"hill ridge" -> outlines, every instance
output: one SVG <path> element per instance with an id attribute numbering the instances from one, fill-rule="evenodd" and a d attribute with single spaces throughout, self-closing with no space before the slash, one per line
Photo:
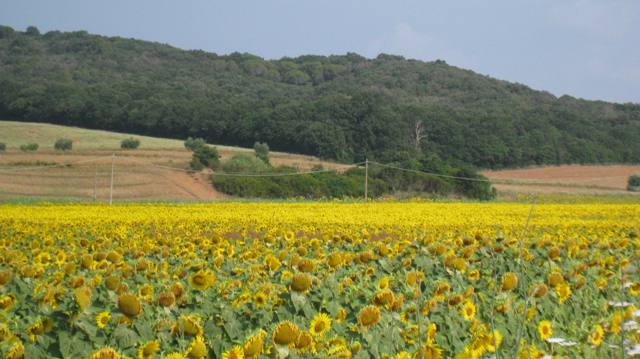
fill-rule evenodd
<path id="1" fill-rule="evenodd" d="M 165 44 L 76 32 L 51 31 L 43 35 L 22 33 L 5 26 L 0 29 L 0 118 L 49 122 L 57 124 L 181 139 L 191 136 L 204 137 L 208 142 L 249 147 L 256 141 L 265 141 L 275 150 L 312 155 L 345 162 L 356 162 L 368 158 L 388 162 L 412 160 L 421 168 L 471 165 L 483 168 L 503 168 L 548 164 L 613 162 L 640 163 L 640 105 L 581 100 L 568 96 L 556 97 L 549 93 L 452 66 L 441 60 L 427 62 L 383 53 L 371 60 L 353 53 L 327 56 L 308 55 L 269 61 L 250 54 L 219 55 L 198 50 L 184 50 Z M 420 122 L 425 136 L 416 144 L 415 130 Z"/>

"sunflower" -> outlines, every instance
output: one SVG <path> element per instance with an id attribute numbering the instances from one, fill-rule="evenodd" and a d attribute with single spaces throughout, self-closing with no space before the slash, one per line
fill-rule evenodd
<path id="1" fill-rule="evenodd" d="M 337 323 L 342 323 L 346 317 L 347 313 L 345 309 L 341 307 L 337 312 L 335 319 Z"/>
<path id="2" fill-rule="evenodd" d="M 176 297 L 174 293 L 170 291 L 169 291 L 161 293 L 158 297 L 158 304 L 163 307 L 171 307 L 175 302 L 176 301 Z"/>
<path id="3" fill-rule="evenodd" d="M 118 297 L 118 307 L 123 314 L 130 318 L 141 314 L 142 310 L 141 303 L 135 295 L 126 293 L 128 294 L 123 294 Z"/>
<path id="4" fill-rule="evenodd" d="M 201 321 L 200 317 L 196 315 L 181 315 L 176 321 L 171 328 L 172 334 L 176 335 L 181 334 L 195 337 L 203 335 L 203 329 L 200 323 Z"/>
<path id="5" fill-rule="evenodd" d="M 441 359 L 442 357 L 442 349 L 434 343 L 427 343 L 420 348 L 414 357 L 414 358 L 425 359 Z"/>
<path id="6" fill-rule="evenodd" d="M 609 331 L 614 334 L 616 334 L 620 333 L 621 329 L 622 321 L 623 323 L 624 316 L 623 312 L 618 311 L 614 313 L 613 317 L 609 326 Z"/>
<path id="7" fill-rule="evenodd" d="M 463 296 L 459 294 L 457 294 L 450 296 L 447 300 L 448 306 L 453 307 L 459 305 L 463 300 Z"/>
<path id="8" fill-rule="evenodd" d="M 561 304 L 565 302 L 571 295 L 571 290 L 569 286 L 569 285 L 564 282 L 562 282 L 556 286 L 556 293 L 558 297 L 558 302 Z"/>
<path id="9" fill-rule="evenodd" d="M 96 324 L 100 329 L 104 329 L 110 320 L 111 316 L 109 312 L 103 311 L 104 312 L 99 313 L 96 318 Z"/>
<path id="10" fill-rule="evenodd" d="M 307 352 L 313 344 L 313 340 L 312 335 L 307 332 L 301 332 L 295 342 L 294 347 L 297 351 L 297 352 L 301 354 Z"/>
<path id="11" fill-rule="evenodd" d="M 552 323 L 546 320 L 542 320 L 544 321 L 539 322 L 537 329 L 538 329 L 538 333 L 541 339 L 544 340 L 551 337 L 553 333 L 552 330 Z"/>
<path id="12" fill-rule="evenodd" d="M 253 299 L 256 306 L 257 307 L 259 308 L 263 306 L 267 303 L 268 297 L 264 292 L 260 291 L 259 291 L 254 295 Z"/>
<path id="13" fill-rule="evenodd" d="M 25 357 L 25 350 L 24 346 L 22 342 L 18 340 L 18 341 L 13 344 L 10 350 L 6 355 L 6 359 L 21 359 Z M 92 356 L 90 359 L 99 359 Z M 110 357 L 104 357 L 107 359 Z M 112 358 L 116 358 L 118 357 L 114 357 Z"/>
<path id="14" fill-rule="evenodd" d="M 588 339 L 591 344 L 595 346 L 599 346 L 602 342 L 604 335 L 604 331 L 601 325 L 596 325 L 593 330 Z"/>
<path id="15" fill-rule="evenodd" d="M 275 344 L 285 346 L 294 343 L 298 337 L 300 333 L 300 331 L 297 325 L 290 321 L 283 321 L 278 324 L 274 330 L 272 339 Z"/>
<path id="16" fill-rule="evenodd" d="M 630 294 L 633 296 L 639 296 L 640 294 L 640 281 L 639 281 L 631 284 L 629 287 Z"/>
<path id="17" fill-rule="evenodd" d="M 251 337 L 245 342 L 243 346 L 244 356 L 249 359 L 253 359 L 259 357 L 263 350 L 264 344 L 263 340 L 267 333 L 262 330 Z"/>
<path id="18" fill-rule="evenodd" d="M 309 331 L 313 336 L 317 337 L 321 337 L 329 331 L 331 327 L 331 319 L 326 313 L 320 313 L 315 315 L 310 325 Z"/>
<path id="19" fill-rule="evenodd" d="M 148 341 L 141 346 L 138 350 L 137 355 L 137 359 L 148 359 L 153 358 L 153 357 L 160 349 L 160 344 L 158 340 L 150 340 L 152 341 Z"/>
<path id="20" fill-rule="evenodd" d="M 386 289 L 388 290 L 383 290 L 376 293 L 373 299 L 374 304 L 378 306 L 383 306 L 387 308 L 389 308 L 393 303 L 395 299 L 394 293 L 390 290 Z"/>
<path id="21" fill-rule="evenodd" d="M 16 304 L 17 300 L 15 295 L 11 293 L 8 294 L 1 297 L 0 298 L 0 309 L 7 311 L 9 310 Z"/>
<path id="22" fill-rule="evenodd" d="M 540 298 L 545 296 L 548 292 L 548 288 L 546 284 L 542 283 L 532 286 L 529 292 L 529 295 L 535 298 Z"/>
<path id="23" fill-rule="evenodd" d="M 77 303 L 81 310 L 83 310 L 91 303 L 91 299 L 92 293 L 90 288 L 86 287 L 83 287 L 79 288 L 75 288 L 74 291 L 74 297 Z"/>
<path id="24" fill-rule="evenodd" d="M 516 288 L 518 284 L 518 278 L 516 274 L 512 272 L 507 272 L 509 273 L 505 273 L 502 277 L 501 290 L 504 291 L 510 291 Z"/>
<path id="25" fill-rule="evenodd" d="M 216 279 L 214 274 L 208 270 L 204 270 L 206 271 L 201 270 L 189 277 L 189 285 L 195 289 L 203 291 L 209 289 L 214 284 Z"/>
<path id="26" fill-rule="evenodd" d="M 171 353 L 165 356 L 164 355 L 164 359 L 186 359 L 186 358 L 183 354 L 178 352 L 173 352 L 175 353 Z"/>
<path id="27" fill-rule="evenodd" d="M 192 341 L 189 347 L 186 352 L 186 357 L 193 359 L 201 359 L 207 356 L 207 349 L 206 344 L 202 336 L 196 336 Z"/>
<path id="28" fill-rule="evenodd" d="M 298 292 L 306 292 L 311 288 L 312 284 L 312 280 L 310 276 L 305 273 L 296 273 L 291 279 L 291 290 Z"/>
<path id="29" fill-rule="evenodd" d="M 109 347 L 105 347 L 101 349 L 100 349 L 92 354 L 89 359 L 118 359 L 122 358 L 115 350 Z"/>
<path id="30" fill-rule="evenodd" d="M 241 346 L 234 346 L 234 347 L 227 351 L 222 354 L 222 359 L 244 359 L 244 352 Z"/>
<path id="31" fill-rule="evenodd" d="M 361 326 L 365 328 L 369 328 L 377 324 L 380 319 L 381 315 L 380 311 L 377 306 L 370 305 L 363 308 L 360 312 L 358 318 L 358 322 Z"/>
<path id="32" fill-rule="evenodd" d="M 467 276 L 470 281 L 476 281 L 480 279 L 480 273 L 478 269 L 474 269 L 469 272 L 468 276 Z"/>
<path id="33" fill-rule="evenodd" d="M 461 313 L 464 319 L 468 321 L 473 320 L 471 319 L 475 318 L 476 312 L 476 308 L 475 304 L 471 301 L 467 299 L 461 309 Z"/>

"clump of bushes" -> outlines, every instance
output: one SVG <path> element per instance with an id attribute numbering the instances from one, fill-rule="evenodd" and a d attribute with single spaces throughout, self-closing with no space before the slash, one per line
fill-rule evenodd
<path id="1" fill-rule="evenodd" d="M 640 191 L 640 175 L 631 175 L 628 180 L 627 190 L 630 191 Z"/>
<path id="2" fill-rule="evenodd" d="M 234 196 L 254 198 L 284 198 L 301 197 L 313 199 L 328 198 L 362 197 L 364 193 L 363 179 L 364 173 L 362 169 L 353 169 L 342 174 L 333 171 L 313 174 L 303 174 L 287 176 L 261 177 L 244 177 L 212 175 L 212 180 L 217 190 Z M 369 196 L 378 197 L 388 191 L 388 187 L 382 180 L 369 178 Z M 275 174 L 297 172 L 292 168 L 283 166 L 273 169 L 270 173 Z"/>
<path id="3" fill-rule="evenodd" d="M 204 139 L 200 138 L 195 138 L 189 137 L 185 140 L 184 144 L 185 148 L 189 150 L 194 151 L 199 148 L 206 146 L 206 142 Z"/>
<path id="4" fill-rule="evenodd" d="M 184 143 L 185 148 L 193 151 L 190 167 L 194 170 L 199 171 L 205 168 L 218 169 L 220 165 L 220 156 L 216 147 L 210 146 L 207 145 L 205 140 L 201 138 L 195 138 L 189 137 Z"/>
<path id="5" fill-rule="evenodd" d="M 0 152 L 5 151 L 6 149 L 6 144 L 4 143 L 0 143 Z"/>
<path id="6" fill-rule="evenodd" d="M 224 172 L 236 174 L 256 174 L 265 173 L 270 171 L 271 167 L 258 158 L 254 156 L 247 154 L 237 154 L 223 163 L 222 168 Z"/>
<path id="7" fill-rule="evenodd" d="M 261 160 L 266 164 L 268 165 L 270 164 L 269 153 L 269 147 L 267 143 L 255 142 L 254 144 L 254 148 L 255 156 Z"/>
<path id="8" fill-rule="evenodd" d="M 119 146 L 123 149 L 137 149 L 140 145 L 140 140 L 133 138 L 126 138 L 121 141 L 121 146 Z"/>
<path id="9" fill-rule="evenodd" d="M 27 143 L 29 144 L 24 144 L 20 146 L 20 150 L 24 152 L 34 152 L 38 150 L 39 146 L 37 143 Z"/>
<path id="10" fill-rule="evenodd" d="M 61 151 L 67 151 L 71 150 L 73 145 L 73 141 L 69 139 L 63 138 L 61 138 L 56 141 L 54 145 L 54 149 Z"/>
<path id="11" fill-rule="evenodd" d="M 216 147 L 205 145 L 194 149 L 192 156 L 192 160 L 190 164 L 193 170 L 201 170 L 204 168 L 218 169 L 220 165 L 220 157 Z"/>

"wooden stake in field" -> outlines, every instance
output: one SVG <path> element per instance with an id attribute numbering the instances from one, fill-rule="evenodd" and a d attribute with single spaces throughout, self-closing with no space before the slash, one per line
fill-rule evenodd
<path id="1" fill-rule="evenodd" d="M 113 195 L 113 189 L 114 171 L 115 153 L 113 153 L 112 156 L 111 176 L 110 185 L 110 194 L 109 205 L 112 205 Z"/>
<path id="2" fill-rule="evenodd" d="M 96 202 L 97 200 L 97 181 L 98 169 L 98 165 L 96 162 L 95 167 L 94 183 L 93 190 L 93 201 Z"/>
<path id="3" fill-rule="evenodd" d="M 366 157 L 365 162 L 365 189 L 364 194 L 365 202 L 368 201 L 368 160 Z"/>

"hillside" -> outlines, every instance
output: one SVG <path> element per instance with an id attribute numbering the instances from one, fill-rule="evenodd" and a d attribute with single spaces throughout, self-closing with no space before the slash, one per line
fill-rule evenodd
<path id="1" fill-rule="evenodd" d="M 213 188 L 207 173 L 187 173 L 192 154 L 184 148 L 182 141 L 142 136 L 134 136 L 142 141 L 139 150 L 125 151 L 119 149 L 120 140 L 133 136 L 126 134 L 39 123 L 0 121 L 0 142 L 7 145 L 6 152 L 0 152 L 0 200 L 26 198 L 90 200 L 107 201 L 109 196 L 112 154 L 116 154 L 114 165 L 114 190 L 113 195 L 115 200 L 182 200 L 197 201 L 218 200 L 228 197 Z M 276 152 L 271 152 L 271 161 L 276 165 L 285 165 L 307 170 L 317 165 L 340 170 L 343 166 L 308 156 Z M 221 157 L 224 161 L 236 154 L 254 151 L 238 147 L 218 146 Z M 63 137 L 73 139 L 73 149 L 66 153 L 54 150 L 53 145 L 57 139 Z M 25 143 L 38 143 L 38 152 L 24 153 L 17 148 Z"/>
<path id="2" fill-rule="evenodd" d="M 275 150 L 307 154 L 345 162 L 361 161 L 366 157 L 384 162 L 411 161 L 422 170 L 441 170 L 448 165 L 499 168 L 547 164 L 580 163 L 640 162 L 640 105 L 579 100 L 568 96 L 557 98 L 547 92 L 535 91 L 523 85 L 498 80 L 448 65 L 445 61 L 423 62 L 383 54 L 371 60 L 355 54 L 337 56 L 309 56 L 268 61 L 253 55 L 236 53 L 224 56 L 198 51 L 186 51 L 162 44 L 76 32 L 23 33 L 0 27 L 0 118 L 49 122 L 60 124 L 181 139 L 191 136 L 203 137 L 210 143 L 251 147 L 255 141 L 265 141 Z M 421 122 L 423 139 L 416 144 L 415 128 Z"/>

